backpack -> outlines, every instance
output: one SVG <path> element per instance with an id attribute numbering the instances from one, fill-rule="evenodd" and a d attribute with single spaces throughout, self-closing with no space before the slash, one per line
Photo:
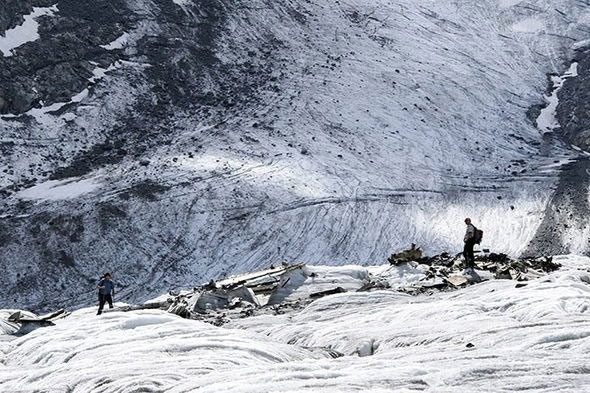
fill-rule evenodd
<path id="1" fill-rule="evenodd" d="M 475 244 L 480 244 L 482 240 L 483 236 L 483 230 L 477 229 L 474 225 L 474 240 Z"/>

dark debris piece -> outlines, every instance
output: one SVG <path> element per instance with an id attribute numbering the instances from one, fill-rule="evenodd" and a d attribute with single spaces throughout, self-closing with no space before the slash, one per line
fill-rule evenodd
<path id="1" fill-rule="evenodd" d="M 416 244 L 412 243 L 410 248 L 397 253 L 392 254 L 388 259 L 389 263 L 393 265 L 399 265 L 397 264 L 413 261 L 417 261 L 422 258 L 422 250 L 418 247 L 416 249 Z"/>

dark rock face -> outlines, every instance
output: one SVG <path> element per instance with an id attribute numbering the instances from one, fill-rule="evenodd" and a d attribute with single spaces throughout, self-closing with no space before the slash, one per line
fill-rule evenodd
<path id="1" fill-rule="evenodd" d="M 557 110 L 557 118 L 561 126 L 560 132 L 564 137 L 566 141 L 580 147 L 585 150 L 590 150 L 590 48 L 587 47 L 576 52 L 574 60 L 578 63 L 577 70 L 578 76 L 574 78 L 568 78 L 564 83 L 562 88 L 558 94 L 559 100 L 559 104 Z"/>
<path id="2" fill-rule="evenodd" d="M 533 240 L 529 244 L 524 256 L 534 256 L 542 254 L 556 255 L 570 253 L 569 248 L 563 244 L 563 237 L 565 233 L 578 233 L 580 237 L 590 215 L 590 206 L 588 202 L 588 190 L 590 186 L 590 177 L 588 173 L 590 169 L 590 160 L 585 157 L 564 166 L 556 189 L 546 209 L 543 220 L 537 231 Z"/>
<path id="3" fill-rule="evenodd" d="M 230 113 L 235 113 L 252 104 L 261 90 L 273 88 L 277 89 L 276 77 L 270 78 L 278 63 L 270 61 L 282 44 L 271 35 L 260 38 L 249 47 L 225 40 L 228 15 L 238 15 L 243 4 L 212 0 L 194 1 L 191 7 L 199 12 L 197 19 L 171 1 L 165 0 L 150 2 L 149 19 L 159 21 L 153 28 L 154 34 L 144 34 L 131 50 L 107 50 L 102 47 L 146 21 L 145 10 L 129 8 L 125 1 L 77 1 L 61 0 L 58 4 L 59 11 L 54 16 L 38 18 L 40 39 L 15 48 L 13 57 L 0 57 L 0 114 L 22 114 L 32 108 L 70 101 L 71 97 L 87 88 L 92 89 L 93 85 L 89 80 L 95 67 L 107 68 L 120 60 L 150 65 L 134 82 L 143 91 L 128 108 L 122 108 L 119 120 L 103 133 L 102 137 L 78 152 L 65 164 L 58 159 L 51 180 L 83 175 L 107 164 L 116 164 L 126 157 L 138 157 L 152 147 L 168 141 L 174 136 L 165 120 L 177 110 L 189 110 L 197 116 L 206 117 L 219 122 Z M 230 50 L 240 54 L 232 61 L 219 61 L 217 54 L 218 48 L 223 42 Z"/>
<path id="4" fill-rule="evenodd" d="M 590 206 L 588 202 L 588 190 L 590 186 L 590 160 L 585 156 L 576 161 L 568 164 L 563 167 L 556 189 L 546 209 L 543 220 L 536 233 L 534 238 L 528 245 L 525 255 L 532 256 L 542 253 L 548 253 L 553 255 L 570 253 L 570 249 L 564 243 L 564 236 L 572 236 L 582 237 L 582 232 L 587 224 L 587 218 L 590 214 Z M 587 151 L 590 149 L 590 48 L 585 48 L 576 52 L 574 60 L 578 63 L 576 77 L 567 78 L 558 94 L 559 102 L 556 116 L 561 128 L 556 133 L 556 137 L 562 139 L 565 143 L 576 145 Z"/>
<path id="5" fill-rule="evenodd" d="M 127 9 L 123 0 L 108 1 L 104 0 L 96 1 L 91 5 L 83 1 L 60 0 L 58 4 L 58 12 L 51 16 L 38 17 L 40 39 L 23 45 L 14 49 L 15 55 L 8 57 L 0 57 L 0 114 L 20 114 L 41 104 L 48 105 L 58 102 L 65 102 L 88 86 L 94 66 L 91 62 L 107 66 L 117 59 L 116 54 L 99 47 L 116 39 L 129 25 Z M 0 7 L 6 15 L 20 15 L 30 13 L 33 6 L 50 6 L 56 3 L 51 1 L 28 1 L 13 7 Z M 0 17 L 0 21 L 4 20 L 7 27 L 22 23 L 22 18 Z"/>
<path id="6" fill-rule="evenodd" d="M 0 8 L 0 35 L 4 35 L 5 31 L 14 27 L 22 23 L 23 21 L 23 16 L 28 14 L 32 11 L 33 7 L 49 7 L 56 3 L 56 0 L 3 0 L 2 5 Z"/>

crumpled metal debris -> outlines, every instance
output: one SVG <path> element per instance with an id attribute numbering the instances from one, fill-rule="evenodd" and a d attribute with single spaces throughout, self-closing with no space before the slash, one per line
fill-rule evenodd
<path id="1" fill-rule="evenodd" d="M 446 252 L 433 256 L 423 256 L 421 248 L 412 243 L 410 249 L 391 255 L 388 260 L 391 265 L 382 275 L 370 275 L 357 291 L 392 290 L 404 292 L 413 295 L 453 290 L 492 278 L 516 280 L 520 286 L 524 281 L 541 276 L 549 272 L 559 269 L 560 265 L 553 262 L 552 257 L 512 259 L 505 254 L 484 252 L 475 258 L 476 270 L 465 268 L 461 253 L 453 255 Z M 291 282 L 305 267 L 304 263 L 299 265 L 275 267 L 265 270 L 217 281 L 212 281 L 194 289 L 191 293 L 175 296 L 168 305 L 168 311 L 186 318 L 199 319 L 217 325 L 224 324 L 234 318 L 243 318 L 264 313 L 280 314 L 293 311 L 301 308 L 318 298 L 344 292 L 340 282 L 334 282 L 334 287 L 308 294 L 307 298 L 302 298 L 295 301 L 282 300 L 274 302 L 269 301 L 280 288 L 281 283 Z M 404 287 L 392 286 L 388 281 L 387 271 L 400 268 L 407 263 L 412 270 L 417 269 L 425 275 L 421 281 Z M 263 307 L 258 296 L 270 296 Z"/>
<path id="2" fill-rule="evenodd" d="M 420 248 L 416 248 L 416 244 L 412 243 L 409 249 L 396 253 L 392 254 L 388 259 L 389 263 L 393 265 L 396 265 L 401 263 L 413 261 L 417 261 L 422 258 L 422 251 Z"/>

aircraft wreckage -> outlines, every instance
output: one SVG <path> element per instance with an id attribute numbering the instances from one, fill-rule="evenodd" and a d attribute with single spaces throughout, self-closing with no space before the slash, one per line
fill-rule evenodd
<path id="1" fill-rule="evenodd" d="M 411 248 L 391 255 L 388 260 L 389 264 L 377 266 L 318 266 L 302 264 L 273 266 L 264 270 L 211 281 L 190 290 L 168 294 L 143 304 L 119 306 L 110 311 L 130 311 L 142 309 L 162 309 L 185 318 L 198 319 L 220 326 L 234 318 L 241 318 L 264 313 L 280 314 L 302 308 L 319 298 L 345 292 L 359 291 L 392 290 L 414 295 L 453 290 L 483 281 L 494 279 L 511 279 L 517 281 L 516 287 L 525 286 L 527 280 L 539 277 L 549 272 L 559 269 L 560 265 L 553 262 L 551 257 L 531 258 L 514 260 L 503 254 L 484 252 L 476 257 L 476 269 L 464 269 L 460 254 L 454 256 L 444 253 L 431 257 L 423 257 L 421 249 L 412 244 Z M 9 323 L 22 326 L 16 334 L 24 334 L 34 328 L 53 325 L 53 320 L 67 316 L 66 310 L 60 310 L 40 317 L 28 312 L 18 312 L 11 315 Z"/>

